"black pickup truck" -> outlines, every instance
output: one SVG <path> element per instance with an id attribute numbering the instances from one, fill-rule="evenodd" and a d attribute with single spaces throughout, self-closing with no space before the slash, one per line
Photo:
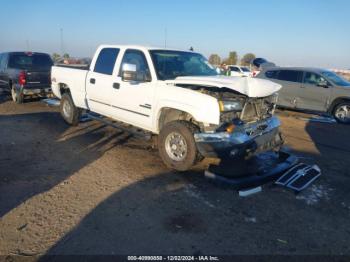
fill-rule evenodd
<path id="1" fill-rule="evenodd" d="M 6 90 L 10 91 L 14 102 L 19 103 L 23 103 L 25 96 L 34 96 L 32 95 L 47 96 L 51 91 L 51 68 L 53 64 L 52 60 L 48 54 L 32 52 L 10 52 L 6 53 L 0 53 L 0 89 Z"/>

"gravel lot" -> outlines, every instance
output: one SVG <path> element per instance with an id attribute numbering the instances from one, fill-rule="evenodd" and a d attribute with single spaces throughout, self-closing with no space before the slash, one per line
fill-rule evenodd
<path id="1" fill-rule="evenodd" d="M 0 255 L 37 256 L 48 254 L 116 254 L 139 255 L 162 254 L 217 254 L 350 254 L 350 139 L 349 135 L 350 127 L 336 124 L 314 123 L 302 120 L 307 115 L 285 111 L 279 113 L 283 124 L 282 128 L 286 139 L 286 147 L 300 157 L 301 161 L 318 164 L 324 174 L 310 187 L 299 195 L 285 189 L 268 184 L 263 187 L 263 191 L 247 198 L 240 198 L 237 192 L 229 188 L 216 185 L 205 179 L 202 174 L 210 160 L 206 161 L 189 172 L 175 173 L 165 167 L 151 144 L 131 137 L 127 134 L 94 121 L 82 123 L 76 127 L 70 127 L 63 122 L 56 108 L 49 107 L 39 101 L 16 105 L 2 95 L 0 99 Z"/>

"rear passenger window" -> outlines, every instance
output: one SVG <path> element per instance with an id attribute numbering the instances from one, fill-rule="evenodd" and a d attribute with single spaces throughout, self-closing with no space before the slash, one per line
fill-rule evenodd
<path id="1" fill-rule="evenodd" d="M 273 70 L 275 71 L 267 71 L 265 74 L 265 75 L 267 78 L 276 79 L 278 78 L 278 75 L 279 71 L 277 70 Z"/>
<path id="2" fill-rule="evenodd" d="M 278 75 L 278 79 L 284 81 L 294 82 L 298 82 L 301 83 L 302 81 L 302 71 L 290 70 L 280 70 L 279 74 Z"/>
<path id="3" fill-rule="evenodd" d="M 95 72 L 108 75 L 112 75 L 116 60 L 119 53 L 119 49 L 113 48 L 105 48 L 100 51 L 99 55 L 95 64 L 94 72 Z"/>

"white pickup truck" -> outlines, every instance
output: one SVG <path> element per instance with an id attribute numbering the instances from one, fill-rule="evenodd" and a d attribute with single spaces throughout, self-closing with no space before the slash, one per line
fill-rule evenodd
<path id="1" fill-rule="evenodd" d="M 277 92 L 282 86 L 267 80 L 249 78 L 229 77 L 218 75 L 216 71 L 201 54 L 193 52 L 136 46 L 102 45 L 97 50 L 89 68 L 73 68 L 58 66 L 52 67 L 52 89 L 55 95 L 61 99 L 60 108 L 62 116 L 66 122 L 72 125 L 78 124 L 82 110 L 94 112 L 106 117 L 135 126 L 158 136 L 158 147 L 161 158 L 168 167 L 182 171 L 189 169 L 204 157 L 230 158 L 245 157 L 264 151 L 277 149 L 282 143 L 279 131 L 280 122 L 277 117 L 273 116 L 277 98 Z"/>

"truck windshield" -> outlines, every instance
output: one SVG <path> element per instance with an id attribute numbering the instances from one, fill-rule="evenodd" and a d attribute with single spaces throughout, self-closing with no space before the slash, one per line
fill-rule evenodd
<path id="1" fill-rule="evenodd" d="M 333 72 L 329 71 L 323 71 L 321 74 L 329 80 L 336 85 L 341 86 L 350 86 L 350 82 L 341 77 Z"/>
<path id="2" fill-rule="evenodd" d="M 21 54 L 14 54 L 10 56 L 9 63 L 9 67 L 12 68 L 18 69 L 39 70 L 50 70 L 50 69 L 53 64 L 53 63 L 51 59 L 48 55 L 44 54 L 38 54 L 25 53 Z"/>
<path id="3" fill-rule="evenodd" d="M 207 59 L 200 54 L 191 52 L 178 51 L 164 50 L 151 50 L 150 52 L 155 68 L 157 75 L 159 80 L 171 80 L 177 77 L 182 76 L 213 76 L 218 74 L 214 67 L 207 61 Z"/>

